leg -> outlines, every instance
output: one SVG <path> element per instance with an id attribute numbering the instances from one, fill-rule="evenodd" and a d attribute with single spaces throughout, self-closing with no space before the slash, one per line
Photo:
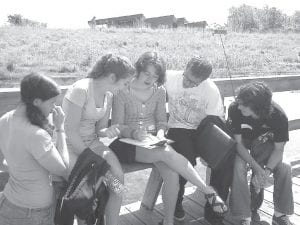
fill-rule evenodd
<path id="1" fill-rule="evenodd" d="M 210 184 L 217 192 L 224 202 L 226 201 L 229 193 L 229 189 L 232 184 L 233 170 L 234 163 L 235 157 L 235 151 L 233 154 L 229 156 L 227 160 L 220 165 L 218 169 L 212 169 L 210 179 Z M 206 220 L 213 224 L 219 222 L 219 223 L 223 220 L 223 216 L 218 215 L 214 212 L 212 208 L 208 202 L 206 202 L 204 212 L 204 216 Z"/>
<path id="2" fill-rule="evenodd" d="M 164 224 L 168 224 L 173 225 L 175 207 L 176 203 L 176 197 L 178 193 L 179 188 L 178 179 L 178 174 L 176 173 L 168 167 L 164 163 L 158 162 L 155 165 L 159 171 L 163 179 L 162 194 L 162 198 L 164 206 L 165 215 L 164 220 Z"/>
<path id="3" fill-rule="evenodd" d="M 230 208 L 233 215 L 239 217 L 239 219 L 249 218 L 251 217 L 250 200 L 250 195 L 247 178 L 247 167 L 246 163 L 241 157 L 237 155 L 235 159 L 233 175 L 233 179 L 230 198 Z"/>
<path id="4" fill-rule="evenodd" d="M 200 176 L 190 163 L 189 163 L 187 159 L 173 150 L 171 146 L 168 145 L 162 148 L 157 148 L 156 150 L 137 147 L 136 152 L 136 160 L 140 162 L 151 163 L 159 162 L 159 161 L 163 162 L 174 171 L 178 173 L 193 184 L 197 186 L 204 194 L 211 194 L 216 192 L 211 187 L 207 186 Z M 214 207 L 216 212 L 222 213 L 227 210 L 220 206 Z M 217 195 L 217 202 L 224 203 Z"/>
<path id="5" fill-rule="evenodd" d="M 179 189 L 177 197 L 176 206 L 176 211 L 175 218 L 178 220 L 184 220 L 185 214 L 184 209 L 183 211 L 182 201 L 183 203 L 183 198 L 185 190 L 185 185 L 187 182 L 188 181 L 181 176 L 179 176 Z"/>
<path id="6" fill-rule="evenodd" d="M 179 128 L 170 128 L 168 132 L 168 138 L 175 141 L 171 146 L 173 147 L 175 151 L 181 154 L 186 158 L 188 159 L 190 163 L 194 166 L 196 165 L 196 158 L 194 141 L 193 139 L 195 131 L 194 130 Z M 185 185 L 188 181 L 180 175 L 179 182 L 179 189 L 177 201 L 176 205 L 175 218 L 178 220 L 183 220 L 185 215 L 182 205 L 183 198 L 185 189 Z"/>
<path id="7" fill-rule="evenodd" d="M 122 196 L 121 196 L 110 190 L 109 191 L 109 199 L 107 203 L 105 211 L 106 223 L 108 225 L 117 225 L 119 220 L 119 214 L 121 206 L 122 200 Z M 103 158 L 107 160 L 108 164 L 111 165 L 111 171 L 123 184 L 124 182 L 124 176 L 121 165 L 120 164 L 117 158 L 113 152 L 109 150 L 103 152 Z"/>
<path id="8" fill-rule="evenodd" d="M 274 210 L 285 215 L 292 215 L 294 212 L 294 203 L 293 199 L 292 182 L 292 178 L 291 167 L 288 163 L 281 162 L 275 167 L 274 172 L 274 191 L 273 195 L 274 205 Z"/>

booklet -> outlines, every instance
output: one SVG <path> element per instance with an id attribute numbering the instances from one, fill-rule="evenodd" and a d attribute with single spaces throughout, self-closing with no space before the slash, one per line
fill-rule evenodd
<path id="1" fill-rule="evenodd" d="M 169 139 L 165 139 L 161 140 L 159 139 L 155 136 L 152 136 L 143 141 L 140 141 L 129 138 L 124 138 L 118 139 L 121 141 L 125 143 L 126 143 L 142 147 L 146 148 L 150 148 L 150 149 L 158 147 L 161 147 L 167 144 L 170 144 L 175 142 Z"/>

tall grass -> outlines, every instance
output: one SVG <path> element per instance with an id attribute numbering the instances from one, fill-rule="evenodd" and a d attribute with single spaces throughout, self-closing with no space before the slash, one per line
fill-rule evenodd
<path id="1" fill-rule="evenodd" d="M 166 61 L 168 69 L 182 70 L 189 58 L 195 55 L 204 55 L 212 62 L 214 69 L 213 77 L 224 77 L 227 73 L 225 60 L 219 34 L 212 37 L 211 33 L 193 29 L 160 29 L 156 30 L 148 29 L 131 29 L 83 30 L 72 30 L 19 27 L 1 27 L 0 32 L 0 65 L 1 77 L 20 77 L 31 71 L 38 71 L 50 75 L 68 75 L 85 76 L 86 73 L 101 55 L 109 52 L 124 55 L 135 61 L 143 52 L 153 50 L 159 51 Z M 300 35 L 291 33 L 287 34 L 250 34 L 231 33 L 222 37 L 228 58 L 230 70 L 235 74 L 246 74 L 250 73 L 258 74 L 300 72 L 300 60 L 297 55 L 300 50 Z"/>

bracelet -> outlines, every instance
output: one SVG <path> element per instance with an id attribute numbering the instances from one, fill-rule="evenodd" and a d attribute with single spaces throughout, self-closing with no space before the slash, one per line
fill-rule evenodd
<path id="1" fill-rule="evenodd" d="M 55 132 L 60 133 L 64 133 L 66 131 L 63 129 L 55 129 Z"/>

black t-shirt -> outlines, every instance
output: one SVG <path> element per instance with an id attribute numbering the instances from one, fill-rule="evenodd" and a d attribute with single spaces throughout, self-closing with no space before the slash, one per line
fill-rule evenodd
<path id="1" fill-rule="evenodd" d="M 269 118 L 265 119 L 255 119 L 249 116 L 244 116 L 238 108 L 238 102 L 234 102 L 229 106 L 228 113 L 228 121 L 233 134 L 241 134 L 243 138 L 253 140 L 262 134 L 268 132 L 272 132 L 274 136 L 273 138 L 274 142 L 285 142 L 289 140 L 288 123 L 288 119 L 283 110 L 276 103 L 272 103 L 273 110 Z"/>

